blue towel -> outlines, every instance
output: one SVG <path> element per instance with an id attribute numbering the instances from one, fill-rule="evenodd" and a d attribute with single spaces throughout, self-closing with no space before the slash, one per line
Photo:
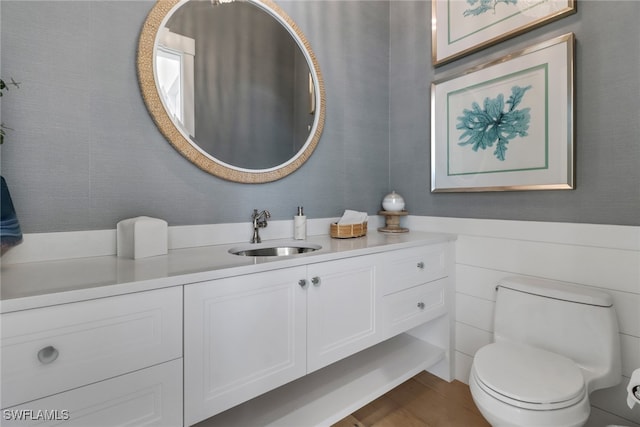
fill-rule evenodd
<path id="1" fill-rule="evenodd" d="M 22 234 L 18 220 L 5 179 L 0 176 L 1 182 L 0 203 L 1 207 L 0 218 L 0 245 L 1 253 L 5 252 L 12 247 L 17 245 L 22 242 Z"/>

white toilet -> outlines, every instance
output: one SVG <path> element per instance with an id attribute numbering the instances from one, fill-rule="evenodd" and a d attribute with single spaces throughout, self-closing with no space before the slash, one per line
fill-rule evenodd
<path id="1" fill-rule="evenodd" d="M 589 392 L 599 389 L 613 386 L 621 382 L 621 361 L 619 335 L 617 319 L 610 295 L 584 287 L 539 279 L 520 277 L 508 277 L 498 282 L 494 322 L 494 343 L 484 346 L 475 354 L 470 373 L 469 384 L 473 398 L 480 411 L 492 426 L 555 427 L 583 426 L 590 414 Z"/>

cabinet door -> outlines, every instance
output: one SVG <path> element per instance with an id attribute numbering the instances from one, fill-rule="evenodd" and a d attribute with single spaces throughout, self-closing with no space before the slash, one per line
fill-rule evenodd
<path id="1" fill-rule="evenodd" d="M 306 267 L 298 267 L 217 280 L 185 286 L 185 331 L 184 335 L 185 395 L 185 425 L 193 424 L 306 374 L 306 291 L 297 282 L 305 277 Z"/>
<path id="2" fill-rule="evenodd" d="M 309 373 L 379 342 L 380 338 L 377 328 L 378 317 L 377 310 L 376 273 L 377 256 L 363 256 L 336 261 L 309 265 L 307 274 L 310 282 L 307 296 L 308 308 L 307 366 Z"/>

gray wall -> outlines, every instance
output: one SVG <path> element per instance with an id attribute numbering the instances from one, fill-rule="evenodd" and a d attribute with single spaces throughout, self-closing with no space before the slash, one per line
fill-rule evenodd
<path id="1" fill-rule="evenodd" d="M 148 1 L 1 1 L 1 76 L 12 76 L 23 83 L 20 89 L 3 98 L 2 121 L 13 128 L 2 149 L 2 174 L 7 179 L 24 233 L 115 228 L 117 221 L 142 214 L 164 218 L 172 225 L 236 222 L 248 222 L 253 208 L 269 209 L 274 219 L 290 219 L 301 204 L 309 218 L 339 216 L 346 208 L 376 212 L 388 185 L 388 4 L 384 2 L 281 2 L 307 36 L 318 58 L 325 81 L 327 101 L 326 129 L 316 150 L 304 167 L 280 181 L 259 185 L 234 184 L 202 172 L 177 153 L 159 133 L 146 110 L 139 92 L 135 64 L 139 31 L 154 2 Z"/>
<path id="2" fill-rule="evenodd" d="M 578 13 L 434 70 L 430 61 L 430 3 L 403 1 L 390 3 L 390 178 L 391 186 L 405 196 L 408 210 L 417 215 L 502 219 L 640 225 L 640 32 L 637 23 L 640 19 L 640 1 L 604 1 L 578 0 Z M 432 81 L 441 79 L 530 45 L 573 31 L 577 38 L 576 55 L 576 190 L 494 193 L 430 193 L 430 85 Z"/>
<path id="3" fill-rule="evenodd" d="M 404 196 L 411 214 L 424 215 L 640 225 L 640 78 L 640 46 L 637 22 L 640 17 L 640 1 L 580 1 L 577 14 L 435 70 L 430 65 L 430 2 L 403 1 L 289 1 L 280 3 L 306 34 L 317 55 L 324 76 L 328 106 L 324 134 L 314 154 L 300 170 L 282 180 L 264 185 L 246 185 L 227 182 L 202 172 L 180 156 L 157 131 L 142 102 L 135 75 L 136 46 L 141 25 L 152 5 L 151 1 L 1 1 L 1 75 L 22 81 L 22 87 L 3 98 L 2 121 L 13 128 L 2 148 L 1 164 L 25 233 L 114 228 L 118 220 L 139 215 L 160 216 L 175 225 L 248 221 L 252 208 L 269 209 L 276 219 L 289 219 L 299 204 L 311 218 L 337 216 L 346 208 L 377 212 L 383 194 L 394 188 Z M 577 35 L 577 190 L 561 191 L 467 194 L 431 194 L 429 190 L 429 86 L 431 81 L 533 43 L 570 31 Z"/>

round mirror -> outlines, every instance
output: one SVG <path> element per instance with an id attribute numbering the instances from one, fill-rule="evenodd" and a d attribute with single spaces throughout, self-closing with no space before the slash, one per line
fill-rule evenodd
<path id="1" fill-rule="evenodd" d="M 138 74 L 142 95 L 153 120 L 166 138 L 181 154 L 203 170 L 230 181 L 249 183 L 271 182 L 291 174 L 305 162 L 316 147 L 324 125 L 325 107 L 324 87 L 318 64 L 307 40 L 290 17 L 274 3 L 268 0 L 158 0 L 145 21 L 138 46 Z"/>

